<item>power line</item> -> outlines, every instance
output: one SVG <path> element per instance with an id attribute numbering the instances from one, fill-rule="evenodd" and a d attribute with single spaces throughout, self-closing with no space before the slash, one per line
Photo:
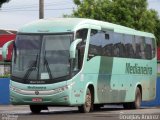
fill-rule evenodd
<path id="1" fill-rule="evenodd" d="M 2 10 L 0 12 L 22 12 L 27 11 L 25 12 L 34 11 L 40 11 L 37 9 L 38 10 L 33 9 L 31 10 L 11 10 L 13 11 L 5 10 L 6 11 Z M 47 10 L 51 10 L 55 11 L 64 10 L 71 10 L 72 9 L 73 11 L 74 8 L 75 7 L 71 8 L 63 8 L 51 9 L 44 9 Z"/>
<path id="2" fill-rule="evenodd" d="M 0 10 L 22 10 L 20 9 L 24 10 L 23 9 L 33 8 L 37 7 L 38 9 L 38 5 L 36 6 L 25 7 L 15 8 L 7 8 L 3 9 L 3 8 Z M 65 6 L 63 5 L 67 6 L 65 5 L 70 5 L 70 3 L 66 4 L 60 4 L 62 5 L 55 4 L 45 5 L 45 7 L 51 7 L 55 5 L 58 6 Z"/>
<path id="3" fill-rule="evenodd" d="M 38 7 L 39 6 L 37 2 L 37 4 L 25 5 L 24 4 L 22 8 L 22 5 L 18 6 L 16 6 L 8 8 L 4 8 L 5 9 L 14 9 L 27 8 Z M 70 1 L 63 1 L 65 2 L 60 1 L 58 2 L 53 2 L 55 3 L 51 2 L 52 3 L 46 3 L 43 5 L 48 6 L 56 5 L 60 4 L 64 5 L 66 3 L 74 3 Z M 3 9 L 3 7 L 1 8 Z"/>

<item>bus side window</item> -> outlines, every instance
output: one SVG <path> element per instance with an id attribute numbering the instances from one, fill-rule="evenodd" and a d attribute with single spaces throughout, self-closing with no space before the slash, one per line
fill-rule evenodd
<path id="1" fill-rule="evenodd" d="M 150 44 L 146 44 L 145 50 L 146 58 L 147 59 L 151 59 L 152 57 L 152 52 L 151 45 Z"/>
<path id="2" fill-rule="evenodd" d="M 152 59 L 152 39 L 150 38 L 145 38 L 146 42 L 145 52 L 146 56 L 146 59 Z"/>
<path id="3" fill-rule="evenodd" d="M 141 53 L 142 59 L 146 59 L 145 49 L 146 45 L 145 42 L 145 38 L 144 37 L 140 37 L 140 41 Z"/>
<path id="4" fill-rule="evenodd" d="M 75 36 L 77 40 L 78 39 L 82 39 L 82 42 L 79 43 L 77 47 L 77 55 L 78 53 L 77 58 L 78 56 L 77 60 L 79 60 L 75 62 L 78 62 L 78 67 L 79 71 L 82 67 L 82 66 L 84 55 L 85 49 L 87 36 L 88 32 L 88 29 L 81 29 L 77 31 Z"/>
<path id="5" fill-rule="evenodd" d="M 133 45 L 135 45 L 134 41 L 134 37 L 131 35 L 124 35 L 125 45 L 125 57 L 130 58 L 134 58 L 135 56 L 135 46 Z"/>
<path id="6" fill-rule="evenodd" d="M 112 57 L 113 55 L 113 46 L 114 48 L 113 43 L 113 32 L 111 31 L 107 31 L 103 33 L 105 37 L 103 37 L 102 42 L 102 54 L 103 56 L 107 56 Z"/>
<path id="7" fill-rule="evenodd" d="M 91 33 L 89 45 L 88 58 L 89 59 L 93 58 L 95 56 L 101 56 L 101 42 L 102 34 L 104 34 L 100 31 L 96 30 L 91 30 Z"/>
<path id="8" fill-rule="evenodd" d="M 145 49 L 146 51 L 146 55 L 147 59 L 151 59 L 155 57 L 155 43 L 156 45 L 155 40 L 154 38 L 147 38 L 145 39 L 146 41 L 146 49 Z"/>
<path id="9" fill-rule="evenodd" d="M 145 38 L 140 36 L 137 36 L 135 37 L 136 41 L 136 58 L 145 59 L 146 59 L 145 48 L 146 44 L 145 43 Z"/>
<path id="10" fill-rule="evenodd" d="M 114 57 L 124 57 L 125 55 L 124 45 L 124 41 L 123 34 L 118 33 L 114 33 L 114 44 L 113 51 Z"/>
<path id="11" fill-rule="evenodd" d="M 152 58 L 154 58 L 156 53 L 156 41 L 153 37 L 151 40 L 152 40 L 152 46 L 151 44 L 152 50 Z"/>

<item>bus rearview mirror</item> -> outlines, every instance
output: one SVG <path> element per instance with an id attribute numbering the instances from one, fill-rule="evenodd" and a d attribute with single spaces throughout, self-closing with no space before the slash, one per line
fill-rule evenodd
<path id="1" fill-rule="evenodd" d="M 12 40 L 7 42 L 3 45 L 2 50 L 2 57 L 4 61 L 7 60 L 8 47 L 13 43 L 14 43 L 14 40 Z"/>
<path id="2" fill-rule="evenodd" d="M 81 39 L 77 39 L 71 43 L 70 50 L 70 58 L 72 59 L 76 57 L 76 48 L 78 44 L 83 40 Z"/>

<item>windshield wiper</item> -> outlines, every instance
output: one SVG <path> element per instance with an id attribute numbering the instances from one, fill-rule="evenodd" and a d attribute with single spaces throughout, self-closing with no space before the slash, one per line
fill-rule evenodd
<path id="1" fill-rule="evenodd" d="M 38 57 L 38 53 L 36 56 L 36 60 L 32 62 L 31 66 L 29 68 L 26 72 L 26 74 L 25 74 L 23 79 L 25 80 L 23 81 L 26 81 L 30 75 L 32 71 L 36 70 L 37 69 Z"/>
<path id="2" fill-rule="evenodd" d="M 49 66 L 48 62 L 46 58 L 46 53 L 45 51 L 44 60 L 44 65 L 46 65 L 47 70 L 49 74 L 50 79 L 53 79 L 53 77 L 51 73 L 51 70 Z"/>

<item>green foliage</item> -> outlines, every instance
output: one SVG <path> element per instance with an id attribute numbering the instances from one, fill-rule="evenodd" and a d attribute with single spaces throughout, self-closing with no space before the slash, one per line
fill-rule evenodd
<path id="1" fill-rule="evenodd" d="M 0 78 L 10 78 L 10 74 L 3 74 L 5 75 L 0 75 Z"/>
<path id="2" fill-rule="evenodd" d="M 2 4 L 10 1 L 11 0 L 0 0 L 0 8 Z"/>
<path id="3" fill-rule="evenodd" d="M 156 36 L 158 41 L 157 42 L 159 47 L 160 45 L 160 20 L 157 20 L 157 25 L 155 31 L 155 36 Z"/>
<path id="4" fill-rule="evenodd" d="M 3 69 L 7 69 L 6 67 L 10 67 L 11 63 L 12 62 L 4 62 L 0 61 L 1 69 L 1 71 L 3 67 Z M 9 68 L 7 71 L 5 70 L 6 71 L 2 74 L 0 74 L 0 78 L 9 78 L 10 77 L 10 73 Z"/>
<path id="5" fill-rule="evenodd" d="M 160 34 L 157 33 L 160 31 L 160 20 L 158 14 L 155 10 L 148 10 L 147 7 L 148 5 L 147 0 L 74 0 L 74 2 L 77 6 L 77 10 L 74 10 L 72 15 L 71 16 L 83 18 L 89 18 L 93 19 L 106 21 L 111 22 L 117 24 L 123 25 L 129 27 L 139 30 L 147 32 L 151 32 L 151 33 L 155 34 L 156 38 L 160 41 Z"/>
<path id="6" fill-rule="evenodd" d="M 74 2 L 76 5 L 80 5 L 81 3 L 81 1 L 79 0 L 74 0 Z"/>

